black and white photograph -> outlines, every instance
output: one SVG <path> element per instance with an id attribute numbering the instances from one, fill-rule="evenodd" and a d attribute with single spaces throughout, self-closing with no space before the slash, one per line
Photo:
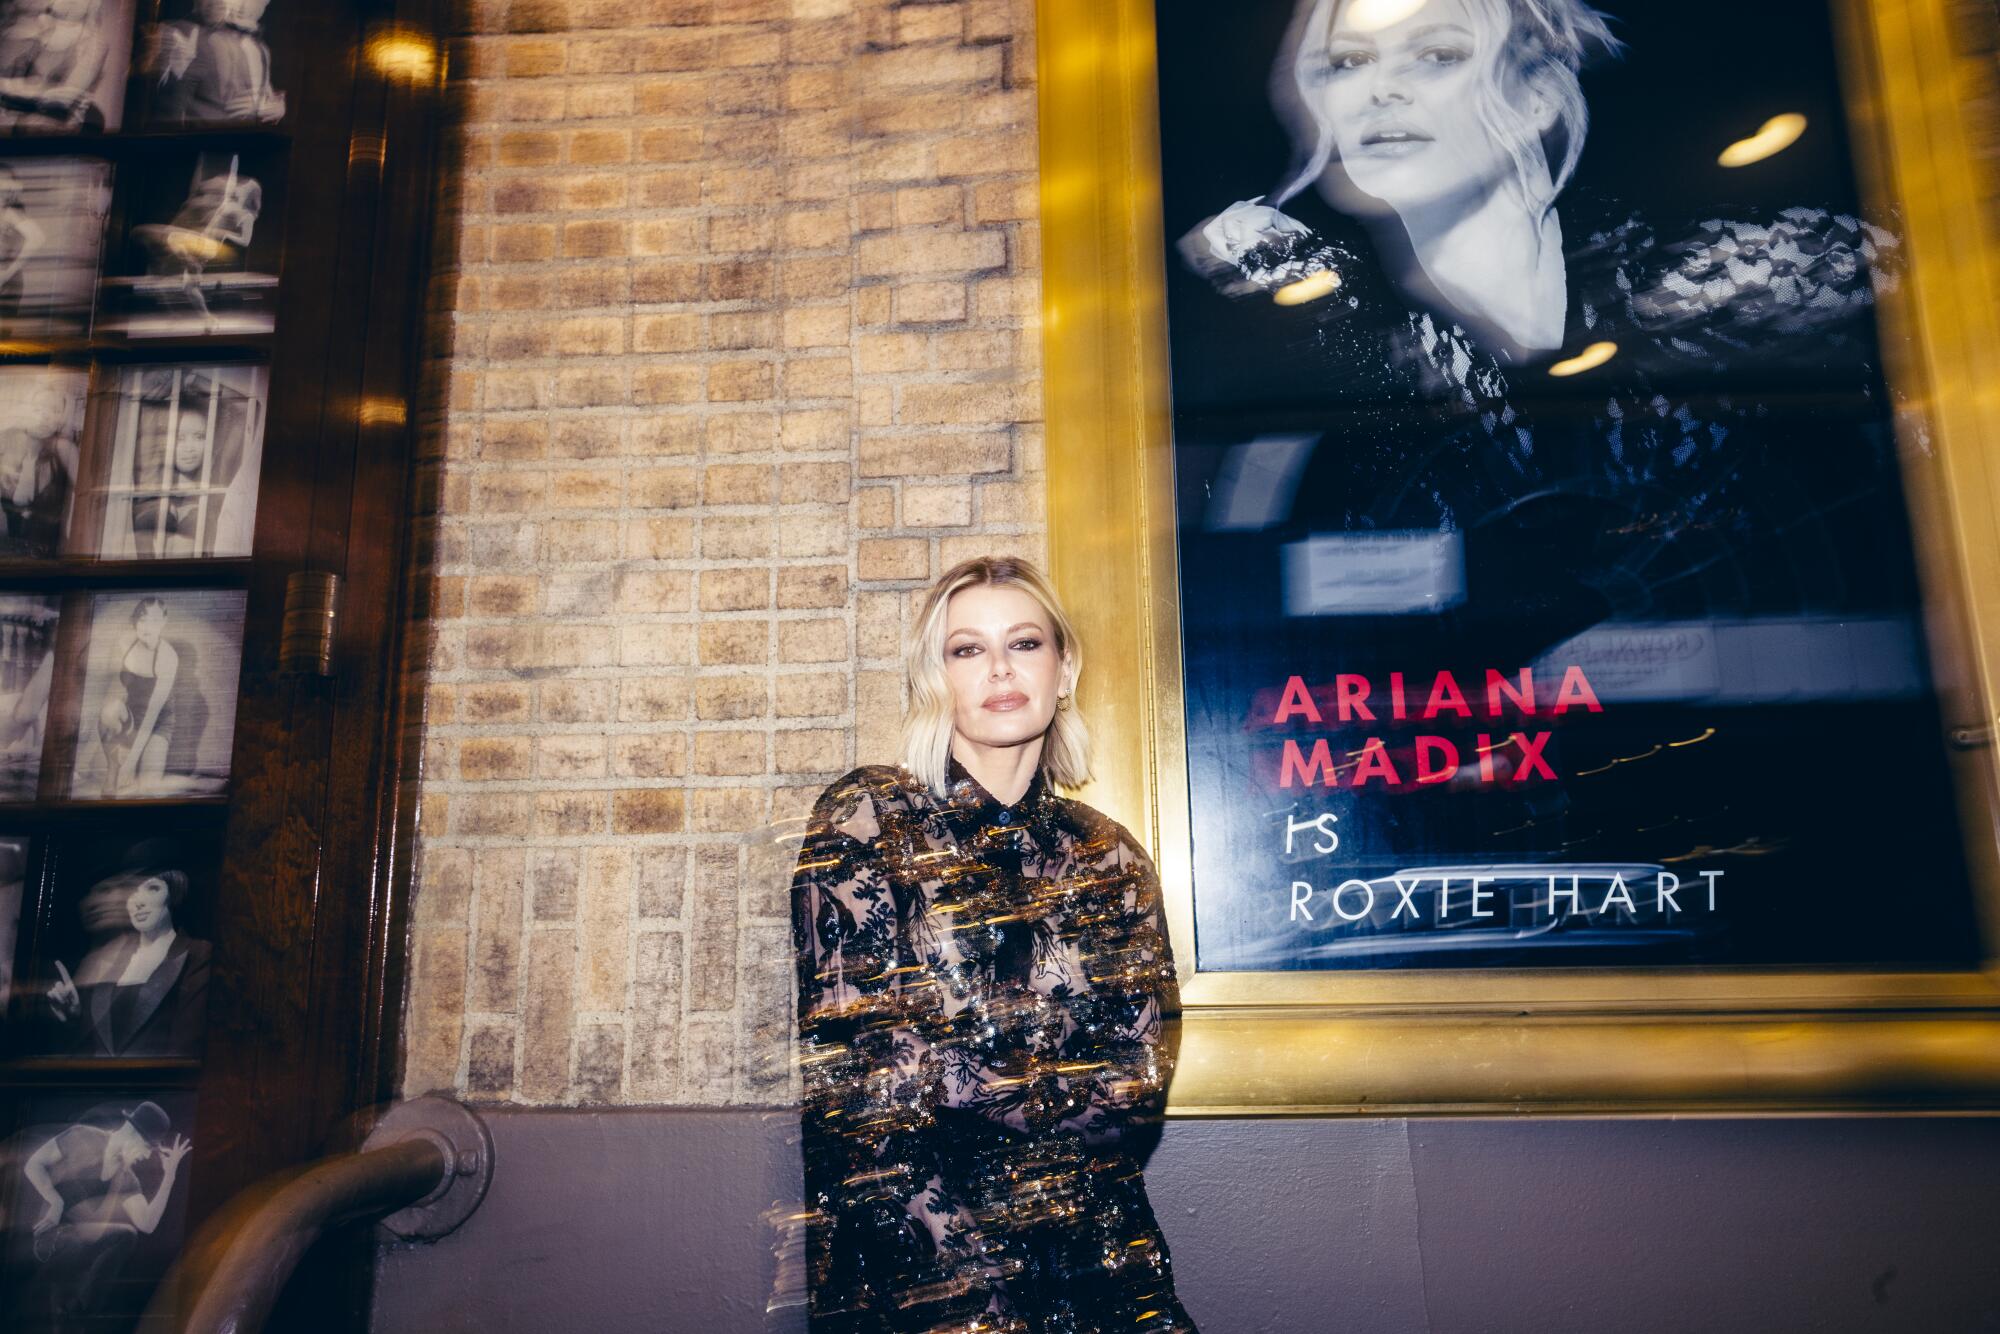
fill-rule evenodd
<path id="1" fill-rule="evenodd" d="M 0 162 L 0 339 L 79 337 L 88 333 L 112 179 L 111 164 L 91 158 L 11 158 Z"/>
<path id="2" fill-rule="evenodd" d="M 161 159 L 135 189 L 128 211 L 131 219 L 115 274 L 104 279 L 104 311 L 99 323 L 108 331 L 134 338 L 201 335 L 258 335 L 273 331 L 277 285 L 275 228 L 259 228 L 266 203 L 270 157 L 215 150 L 187 158 L 185 171 L 174 170 L 174 158 Z"/>
<path id="3" fill-rule="evenodd" d="M 1923 440 L 1900 441 L 1877 307 L 1898 298 L 1905 261 L 1897 216 L 1862 191 L 1830 12 L 1820 0 L 1662 5 L 1574 0 L 1262 0 L 1219 13 L 1198 0 L 1159 0 L 1161 146 L 1200 967 L 1246 969 L 1581 965 L 1965 963 L 1976 936 L 1939 703 L 1928 659 L 1903 456 L 1923 467 Z M 1871 775 L 1871 835 L 1858 846 L 1850 813 L 1857 765 Z"/>
<path id="4" fill-rule="evenodd" d="M 273 85 L 273 56 L 264 24 L 270 0 L 184 0 L 166 5 L 164 19 L 149 33 L 146 86 L 155 125 L 271 125 L 284 119 L 286 93 Z"/>
<path id="5" fill-rule="evenodd" d="M 0 536 L 0 555 L 48 557 L 56 555 L 69 518 L 77 475 L 88 388 L 88 374 L 80 368 L 53 366 L 0 366 L 0 515 L 4 515 L 5 531 Z"/>
<path id="6" fill-rule="evenodd" d="M 23 1334 L 105 1334 L 136 1329 L 157 1284 L 182 1245 L 189 1187 L 186 1161 L 194 1143 L 193 1096 L 182 1092 L 134 1092 L 45 1098 L 28 1104 L 21 1128 L 9 1137 L 0 1156 L 0 1207 L 4 1209 L 7 1327 Z"/>
<path id="7" fill-rule="evenodd" d="M 134 799 L 218 795 L 226 788 L 234 727 L 245 599 L 241 591 L 177 591 L 94 595 L 70 794 L 77 799 Z"/>
<path id="8" fill-rule="evenodd" d="M 61 604 L 55 596 L 11 593 L 0 595 L 0 801 L 30 801 L 37 794 L 54 668 L 56 634 Z"/>
<path id="9" fill-rule="evenodd" d="M 153 822 L 118 833 L 66 838 L 57 842 L 55 909 L 42 930 L 35 987 L 20 990 L 15 1018 L 24 1049 L 38 1054 L 96 1058 L 115 1057 L 196 1058 L 200 1053 L 206 1010 L 211 948 L 201 925 L 216 880 L 219 856 L 214 837 L 187 826 L 175 828 Z"/>
<path id="10" fill-rule="evenodd" d="M 124 366 L 99 408 L 110 427 L 101 477 L 94 479 L 87 504 L 99 530 L 93 553 L 109 559 L 244 557 L 251 552 L 264 426 L 266 371 L 261 365 L 175 365 Z"/>
<path id="11" fill-rule="evenodd" d="M 15 134 L 37 134 L 116 131 L 121 124 L 132 39 L 133 0 L 8 0 L 0 10 L 0 129 Z"/>

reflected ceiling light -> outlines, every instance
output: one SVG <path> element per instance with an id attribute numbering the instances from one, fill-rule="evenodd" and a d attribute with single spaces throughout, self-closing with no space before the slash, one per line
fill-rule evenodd
<path id="1" fill-rule="evenodd" d="M 1791 146 L 1801 137 L 1807 127 L 1807 118 L 1799 113 L 1783 113 L 1766 121 L 1754 135 L 1729 144 L 1716 159 L 1724 168 L 1740 168 L 1768 158 Z"/>
<path id="2" fill-rule="evenodd" d="M 1342 280 L 1337 271 L 1325 268 L 1278 288 L 1273 294 L 1274 301 L 1279 305 L 1288 306 L 1301 305 L 1328 295 L 1340 287 Z"/>
<path id="3" fill-rule="evenodd" d="M 1375 32 L 1391 26 L 1415 14 L 1425 6 L 1428 0 L 1352 0 L 1341 17 L 1345 24 L 1360 32 Z"/>
<path id="4" fill-rule="evenodd" d="M 1615 356 L 1618 349 L 1615 343 L 1601 340 L 1588 346 L 1575 356 L 1552 364 L 1547 372 L 1553 377 L 1569 377 L 1594 369 L 1605 364 Z"/>
<path id="5" fill-rule="evenodd" d="M 387 396 L 370 396 L 362 399 L 357 412 L 358 421 L 365 426 L 400 426 L 407 421 L 407 412 L 404 402 L 398 398 Z"/>
<path id="6" fill-rule="evenodd" d="M 434 78 L 437 62 L 437 46 L 427 33 L 413 26 L 393 23 L 380 25 L 368 37 L 365 49 L 368 62 L 387 79 L 415 84 L 429 83 Z"/>

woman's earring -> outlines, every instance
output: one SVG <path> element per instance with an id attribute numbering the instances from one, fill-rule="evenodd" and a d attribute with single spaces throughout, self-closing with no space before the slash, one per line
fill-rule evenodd
<path id="1" fill-rule="evenodd" d="M 1056 699 L 1056 705 L 1057 709 L 1066 711 L 1072 707 L 1073 701 L 1070 692 L 1060 692 Z"/>

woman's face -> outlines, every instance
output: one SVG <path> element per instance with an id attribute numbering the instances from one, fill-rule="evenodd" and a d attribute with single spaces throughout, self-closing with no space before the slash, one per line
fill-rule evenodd
<path id="1" fill-rule="evenodd" d="M 200 413 L 183 410 L 178 421 L 174 453 L 174 465 L 177 471 L 186 474 L 198 473 L 207 452 L 208 430 L 205 418 Z"/>
<path id="2" fill-rule="evenodd" d="M 132 889 L 127 900 L 127 913 L 134 929 L 142 933 L 171 925 L 170 890 L 166 882 L 158 877 L 148 877 Z"/>
<path id="3" fill-rule="evenodd" d="M 135 622 L 135 635 L 139 642 L 150 649 L 159 643 L 166 618 L 165 608 L 157 605 L 147 606 Z"/>
<path id="4" fill-rule="evenodd" d="M 954 593 L 947 606 L 944 662 L 952 693 L 954 730 L 959 738 L 988 747 L 1017 746 L 1041 737 L 1054 716 L 1058 691 L 1064 688 L 1064 664 L 1056 649 L 1049 617 L 1032 595 L 1012 586 L 978 585 Z"/>
<path id="5" fill-rule="evenodd" d="M 68 415 L 66 400 L 58 391 L 43 388 L 32 396 L 29 409 L 25 416 L 24 427 L 33 435 L 45 438 L 56 433 Z"/>
<path id="6" fill-rule="evenodd" d="M 1369 16 L 1389 9 L 1384 3 L 1340 0 L 1333 7 L 1331 32 L 1311 35 L 1299 71 L 1303 92 L 1333 137 L 1335 153 L 1354 185 L 1402 213 L 1487 190 L 1515 169 L 1507 144 L 1481 110 L 1481 88 L 1494 79 L 1505 38 L 1486 10 L 1470 0 L 1426 0 L 1393 23 L 1369 30 Z"/>

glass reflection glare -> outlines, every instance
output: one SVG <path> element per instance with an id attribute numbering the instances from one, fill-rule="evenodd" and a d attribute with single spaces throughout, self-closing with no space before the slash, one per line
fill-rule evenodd
<path id="1" fill-rule="evenodd" d="M 1429 0 L 1355 0 L 1348 7 L 1344 17 L 1346 22 L 1359 32 L 1375 32 L 1405 20 L 1424 8 Z"/>
<path id="2" fill-rule="evenodd" d="M 1302 305 L 1329 295 L 1341 286 L 1341 276 L 1334 270 L 1328 269 L 1315 272 L 1279 288 L 1272 296 L 1278 305 Z"/>
<path id="3" fill-rule="evenodd" d="M 1588 346 L 1576 356 L 1556 362 L 1549 367 L 1549 375 L 1564 378 L 1580 374 L 1604 365 L 1616 355 L 1618 349 L 1615 343 L 1607 341 L 1599 341 Z"/>
<path id="4" fill-rule="evenodd" d="M 1768 119 L 1754 135 L 1732 143 L 1718 156 L 1717 163 L 1726 168 L 1741 168 L 1769 158 L 1791 146 L 1802 136 L 1808 125 L 1807 117 L 1797 113 L 1785 113 Z"/>
<path id="5" fill-rule="evenodd" d="M 376 29 L 367 40 L 366 55 L 369 64 L 388 80 L 419 84 L 431 81 L 435 76 L 437 65 L 436 44 L 418 28 L 391 24 Z"/>

